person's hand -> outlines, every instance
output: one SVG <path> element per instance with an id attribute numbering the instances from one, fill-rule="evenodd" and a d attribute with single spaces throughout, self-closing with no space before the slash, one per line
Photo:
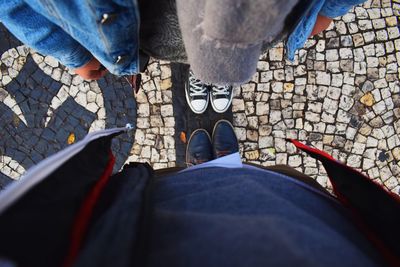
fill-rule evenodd
<path id="1" fill-rule="evenodd" d="M 327 29 L 329 27 L 333 20 L 331 18 L 320 15 L 318 15 L 317 20 L 314 26 L 313 30 L 311 34 L 311 36 L 318 34 L 323 31 Z"/>
<path id="2" fill-rule="evenodd" d="M 75 69 L 75 73 L 79 75 L 86 80 L 97 80 L 104 76 L 107 72 L 107 70 L 103 68 L 99 61 L 95 58 L 92 58 L 88 63 L 83 66 L 79 68 Z"/>

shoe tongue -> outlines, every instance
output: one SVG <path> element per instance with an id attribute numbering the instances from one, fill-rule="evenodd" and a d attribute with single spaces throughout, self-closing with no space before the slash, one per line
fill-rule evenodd
<path id="1" fill-rule="evenodd" d="M 215 86 L 217 87 L 213 87 L 213 90 L 212 88 L 214 94 L 226 94 L 229 89 L 229 86 Z"/>

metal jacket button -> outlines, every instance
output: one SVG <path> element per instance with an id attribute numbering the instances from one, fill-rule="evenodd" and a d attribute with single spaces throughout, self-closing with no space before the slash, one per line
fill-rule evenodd
<path id="1" fill-rule="evenodd" d="M 117 16 L 117 14 L 112 14 L 104 13 L 102 16 L 101 20 L 100 21 L 101 24 L 104 24 L 112 22 Z"/>
<path id="2" fill-rule="evenodd" d="M 122 62 L 123 58 L 123 56 L 118 56 L 116 62 L 115 60 L 115 64 L 118 64 Z"/>

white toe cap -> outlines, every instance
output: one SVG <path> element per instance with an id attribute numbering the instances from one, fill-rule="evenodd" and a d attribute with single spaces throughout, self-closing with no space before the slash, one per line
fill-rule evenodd
<path id="1" fill-rule="evenodd" d="M 196 99 L 198 100 L 193 100 L 192 99 L 191 104 L 193 111 L 198 112 L 203 112 L 207 107 L 207 101 L 202 99 Z"/>
<path id="2" fill-rule="evenodd" d="M 219 98 L 221 99 L 214 99 L 213 102 L 213 106 L 216 112 L 223 112 L 227 110 L 229 106 L 229 99 L 223 98 Z"/>

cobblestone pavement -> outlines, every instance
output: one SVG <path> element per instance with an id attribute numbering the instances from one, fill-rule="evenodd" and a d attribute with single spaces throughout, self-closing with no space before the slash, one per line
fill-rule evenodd
<path id="1" fill-rule="evenodd" d="M 11 36 L 0 23 L 0 53 L 1 57 L 0 70 L 0 188 L 12 181 L 12 179 L 17 179 L 30 167 L 43 159 L 82 138 L 89 132 L 100 129 L 117 126 L 122 126 L 136 121 L 136 105 L 130 85 L 123 80 L 110 75 L 97 82 L 87 82 L 67 70 L 51 57 L 44 57 L 23 46 Z M 113 149 L 117 156 L 116 170 L 122 166 L 130 152 L 134 140 L 128 136 L 121 136 L 113 142 Z"/>
<path id="2" fill-rule="evenodd" d="M 183 166 L 185 141 L 196 127 L 210 128 L 213 123 L 220 118 L 226 118 L 232 121 L 239 139 L 243 161 L 266 165 L 287 164 L 317 179 L 323 186 L 330 188 L 325 171 L 319 163 L 304 154 L 298 152 L 284 138 L 294 138 L 328 152 L 336 158 L 363 172 L 392 191 L 400 194 L 400 86 L 399 82 L 400 38 L 398 23 L 400 8 L 400 0 L 371 0 L 334 22 L 330 29 L 308 41 L 304 49 L 300 50 L 294 62 L 285 61 L 283 44 L 279 44 L 260 58 L 257 72 L 249 83 L 235 89 L 235 96 L 231 112 L 222 115 L 216 114 L 209 110 L 202 116 L 195 115 L 187 109 L 183 95 L 187 67 L 166 62 L 152 61 L 143 77 L 142 89 L 137 96 L 137 125 L 135 141 L 129 154 L 123 152 L 133 142 L 133 138 L 125 137 L 124 150 L 118 152 L 121 160 L 150 162 L 155 168 Z M 46 90 L 51 96 L 60 94 L 62 105 L 49 96 L 39 103 L 47 103 L 42 114 L 36 118 L 47 118 L 63 108 L 71 106 L 65 113 L 68 118 L 80 109 L 88 117 L 77 116 L 84 125 L 78 127 L 83 132 L 88 131 L 96 118 L 108 119 L 115 110 L 125 118 L 102 123 L 96 128 L 111 127 L 135 119 L 134 101 L 127 96 L 130 92 L 120 81 L 110 76 L 106 79 L 108 87 L 99 86 L 104 97 L 104 104 L 109 103 L 106 115 L 97 115 L 103 106 L 99 103 L 97 113 L 88 106 L 93 96 L 86 95 L 88 101 L 80 103 L 75 97 L 65 97 L 59 88 Z M 10 114 L 5 123 L 2 115 L 1 136 L 7 135 L 6 141 L 0 144 L 2 151 L 17 150 L 24 140 L 18 143 L 15 134 L 22 131 L 12 124 L 16 117 L 23 121 L 18 114 L 23 113 L 29 126 L 27 111 L 15 104 L 21 102 L 16 97 L 18 86 L 13 92 L 8 84 L 13 80 L 27 83 L 12 72 L 8 76 L 3 73 L 14 63 L 6 62 L 13 52 L 6 54 L 1 49 L 0 95 L 2 114 Z M 1 152 L 0 172 L 9 177 L 16 178 L 32 163 L 23 165 L 15 155 Z M 52 72 L 43 65 L 42 70 L 55 80 L 53 75 L 63 80 L 63 74 L 56 74 L 61 67 L 49 58 L 42 60 L 54 65 Z M 33 140 L 26 146 L 32 149 L 21 152 L 26 156 L 39 149 L 33 145 Z M 60 148 L 67 145 L 69 130 L 63 138 L 57 140 Z M 54 119 L 37 124 L 38 133 L 48 123 L 48 128 Z M 92 83 L 73 81 L 67 87 L 88 85 Z M 31 56 L 33 64 L 40 64 L 40 56 Z M 59 128 L 69 123 L 66 118 L 55 127 Z M 112 90 L 117 80 L 123 90 Z M 111 94 L 114 101 L 107 102 L 106 93 Z M 27 54 L 28 50 L 18 47 L 17 52 Z"/>

